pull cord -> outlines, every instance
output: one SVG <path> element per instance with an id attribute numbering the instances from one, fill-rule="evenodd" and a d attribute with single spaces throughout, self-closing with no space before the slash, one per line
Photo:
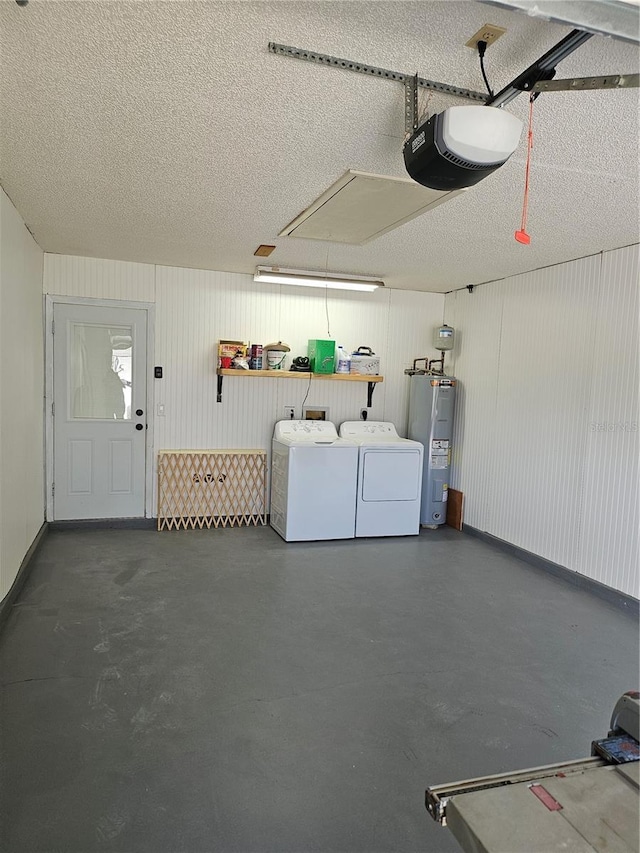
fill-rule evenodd
<path id="1" fill-rule="evenodd" d="M 515 240 L 525 245 L 529 245 L 531 240 L 530 236 L 526 231 L 530 183 L 530 173 L 531 153 L 533 146 L 533 104 L 537 93 L 532 93 L 530 97 L 529 122 L 527 140 L 527 154 L 525 176 L 525 183 L 521 223 L 521 229 L 514 234 Z"/>

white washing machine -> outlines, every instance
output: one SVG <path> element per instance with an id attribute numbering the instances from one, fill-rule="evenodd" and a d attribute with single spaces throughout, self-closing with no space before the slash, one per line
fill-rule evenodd
<path id="1" fill-rule="evenodd" d="M 287 541 L 306 541 L 351 538 L 355 537 L 355 519 L 358 448 L 353 442 L 340 438 L 333 423 L 323 421 L 287 420 L 276 423 L 272 445 L 270 524 Z"/>
<path id="2" fill-rule="evenodd" d="M 356 421 L 343 423 L 340 428 L 340 436 L 359 445 L 359 458 L 356 509 L 356 537 L 418 535 L 420 528 L 420 511 L 424 446 L 419 442 L 399 437 L 393 423 Z"/>

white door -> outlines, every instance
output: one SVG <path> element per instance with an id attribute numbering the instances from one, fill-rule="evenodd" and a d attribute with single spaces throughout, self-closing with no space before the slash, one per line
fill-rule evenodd
<path id="1" fill-rule="evenodd" d="M 53 505 L 55 520 L 143 517 L 145 509 L 146 401 L 146 374 L 147 312 L 142 309 L 54 303 L 53 365 L 54 441 Z"/>
<path id="2" fill-rule="evenodd" d="M 354 445 L 337 443 L 332 446 L 321 447 L 321 441 L 314 445 L 310 443 L 289 448 L 286 523 L 286 541 L 301 541 L 355 538 L 355 513 L 357 480 L 358 448 Z"/>
<path id="3" fill-rule="evenodd" d="M 361 500 L 370 502 L 383 501 L 414 501 L 418 499 L 422 470 L 419 450 L 390 450 L 374 448 L 367 448 L 363 451 L 361 463 Z"/>

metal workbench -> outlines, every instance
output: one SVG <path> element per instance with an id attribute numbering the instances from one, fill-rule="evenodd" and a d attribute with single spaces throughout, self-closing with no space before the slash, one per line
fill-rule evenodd
<path id="1" fill-rule="evenodd" d="M 608 853 L 637 853 L 640 849 L 640 814 L 639 693 L 631 692 L 621 696 L 614 709 L 609 736 L 592 743 L 592 757 L 580 760 L 430 787 L 426 792 L 426 806 L 432 817 L 450 830 L 466 853 Z"/>

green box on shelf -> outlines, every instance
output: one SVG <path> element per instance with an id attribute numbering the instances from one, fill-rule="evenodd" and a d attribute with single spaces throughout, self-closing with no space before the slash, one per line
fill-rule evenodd
<path id="1" fill-rule="evenodd" d="M 334 373 L 335 350 L 335 342 L 331 340 L 310 339 L 308 342 L 308 355 L 312 372 L 318 374 L 330 374 Z"/>

